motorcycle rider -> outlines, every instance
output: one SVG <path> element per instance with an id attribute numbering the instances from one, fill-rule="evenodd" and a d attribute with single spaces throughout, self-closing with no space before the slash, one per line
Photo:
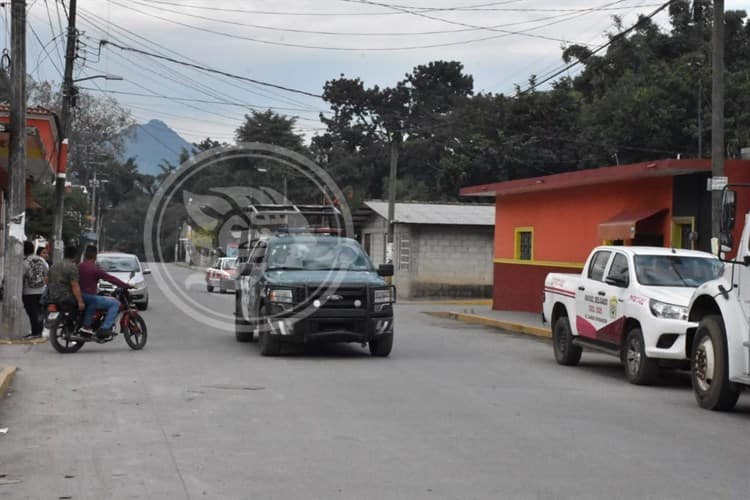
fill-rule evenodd
<path id="1" fill-rule="evenodd" d="M 118 287 L 129 289 L 134 287 L 107 273 L 96 264 L 98 251 L 96 246 L 88 245 L 84 252 L 84 261 L 80 264 L 78 269 L 80 285 L 86 307 L 81 333 L 94 334 L 91 327 L 95 310 L 106 310 L 106 315 L 101 327 L 96 333 L 97 338 L 107 338 L 113 334 L 112 329 L 120 307 L 119 301 L 112 297 L 97 295 L 99 279 L 109 282 Z"/>
<path id="2" fill-rule="evenodd" d="M 85 305 L 79 282 L 79 278 L 78 267 L 76 262 L 78 257 L 78 248 L 75 246 L 68 246 L 64 248 L 63 260 L 51 266 L 48 276 L 48 285 L 49 303 L 56 304 L 61 308 L 74 308 L 77 302 L 78 311 L 84 311 Z"/>

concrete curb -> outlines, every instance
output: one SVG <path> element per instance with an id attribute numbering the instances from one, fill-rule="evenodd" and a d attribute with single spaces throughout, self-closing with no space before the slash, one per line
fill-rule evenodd
<path id="1" fill-rule="evenodd" d="M 5 367 L 0 367 L 0 399 L 4 398 L 7 390 L 11 383 L 16 372 L 16 367 L 12 366 L 7 366 Z"/>
<path id="2" fill-rule="evenodd" d="M 545 338 L 551 338 L 551 331 L 548 329 L 517 323 L 495 319 L 486 316 L 446 311 L 430 311 L 423 313 L 436 317 L 455 320 L 471 324 L 477 324 L 522 334 Z"/>
<path id="3" fill-rule="evenodd" d="M 20 339 L 10 340 L 4 339 L 0 340 L 0 345 L 25 345 L 42 344 L 48 342 L 48 338 L 35 338 L 31 339 Z"/>
<path id="4" fill-rule="evenodd" d="M 492 299 L 446 299 L 444 300 L 438 299 L 436 300 L 405 300 L 399 301 L 399 303 L 411 305 L 452 305 L 475 306 L 492 306 Z"/>

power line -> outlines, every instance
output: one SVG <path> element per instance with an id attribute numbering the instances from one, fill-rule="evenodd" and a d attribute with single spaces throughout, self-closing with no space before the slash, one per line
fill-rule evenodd
<path id="1" fill-rule="evenodd" d="M 489 26 L 479 26 L 458 21 L 455 21 L 433 16 L 416 10 L 412 10 L 392 4 L 377 2 L 370 0 L 340 0 L 349 3 L 358 3 L 365 4 L 387 8 L 411 14 L 415 16 L 450 24 L 464 27 L 504 33 L 508 35 L 514 35 L 523 36 L 561 42 L 567 43 L 570 41 L 544 35 L 532 34 L 525 31 L 512 31 L 496 28 Z M 626 0 L 619 0 L 609 5 L 620 3 Z"/>
<path id="2" fill-rule="evenodd" d="M 85 21 L 95 29 L 101 32 L 102 31 L 96 21 L 96 19 L 119 32 L 125 38 L 142 47 L 149 48 L 152 46 L 162 49 L 162 54 L 166 52 L 199 65 L 204 65 L 199 61 L 188 57 L 158 43 L 148 39 L 136 33 L 121 27 L 111 24 L 111 22 L 92 13 L 88 13 L 94 20 L 89 19 L 86 15 L 82 15 Z M 208 73 L 207 76 L 228 85 L 251 94 L 268 98 L 275 101 L 297 105 L 311 107 L 303 102 L 292 98 L 287 95 L 275 94 L 273 91 L 248 82 L 243 85 L 241 85 L 231 80 L 223 79 L 220 76 Z M 149 58 L 145 59 L 155 64 L 167 71 L 180 75 L 180 78 L 195 82 L 199 85 L 204 86 L 191 78 L 180 73 L 170 69 L 166 64 Z M 233 99 L 234 97 L 220 92 L 213 87 L 207 87 L 211 90 L 207 93 L 217 95 L 222 93 L 226 99 Z M 117 40 L 117 37 L 110 37 Z M 181 84 L 185 85 L 181 80 Z"/>
<path id="3" fill-rule="evenodd" d="M 247 81 L 259 85 L 317 98 L 322 98 L 321 95 L 280 85 L 262 81 L 238 75 L 188 62 L 131 47 L 127 47 L 107 40 L 101 40 L 100 45 L 110 45 L 124 51 L 132 52 L 144 55 L 200 70 L 205 72 L 217 74 L 238 80 Z"/>
<path id="4" fill-rule="evenodd" d="M 83 90 L 97 90 L 108 93 L 140 97 L 161 98 L 177 101 L 192 102 L 206 104 L 220 104 L 253 109 L 271 109 L 283 111 L 314 112 L 307 109 L 299 108 L 254 105 L 241 102 L 233 102 L 218 100 L 213 100 L 190 98 L 173 97 L 162 95 L 157 95 L 133 92 L 104 89 L 95 89 L 84 87 L 79 87 Z M 323 113 L 330 113 L 330 111 L 319 111 Z"/>
<path id="5" fill-rule="evenodd" d="M 150 3 L 176 6 L 193 9 L 235 13 L 242 13 L 277 16 L 288 16 L 339 17 L 350 16 L 354 17 L 365 16 L 385 16 L 398 15 L 403 13 L 397 12 L 315 12 L 273 11 L 250 9 L 230 8 L 226 8 L 211 6 L 195 5 L 159 0 L 150 0 Z M 477 7 L 515 3 L 521 0 L 505 0 L 505 1 L 480 4 L 473 6 L 466 6 L 462 8 L 440 8 L 420 7 L 419 10 L 428 11 L 445 11 L 469 9 L 473 7 Z"/>
<path id="6" fill-rule="evenodd" d="M 451 30 L 439 30 L 416 32 L 375 32 L 359 31 L 355 32 L 323 31 L 278 27 L 253 24 L 193 14 L 189 14 L 182 11 L 163 7 L 136 0 L 130 0 L 139 5 L 160 11 L 172 13 L 188 17 L 236 26 L 279 32 L 283 32 L 318 35 L 363 37 L 398 36 L 417 36 L 450 34 L 476 31 L 486 29 L 481 27 L 471 28 L 462 28 Z M 570 15 L 571 9 L 558 14 L 535 19 L 519 21 L 496 25 L 488 28 L 500 28 L 534 23 L 564 17 Z M 574 12 L 589 12 L 597 9 L 575 9 Z"/>
<path id="7" fill-rule="evenodd" d="M 50 60 L 51 63 L 62 78 L 63 72 L 58 66 L 50 55 L 46 47 L 49 43 L 46 46 L 41 40 L 33 26 L 29 23 L 28 25 L 35 39 L 36 39 L 43 51 Z M 53 40 L 54 42 L 54 37 Z M 38 64 L 37 67 L 38 69 Z"/>
<path id="8" fill-rule="evenodd" d="M 49 5 L 47 1 L 48 0 L 44 0 L 47 17 L 49 23 L 50 31 L 53 40 L 57 39 L 55 28 L 54 30 L 53 24 L 52 17 Z M 60 46 L 56 42 L 55 49 L 57 54 L 60 60 L 61 67 L 64 66 L 64 60 L 62 51 Z M 60 35 L 64 35 L 65 31 L 60 31 Z"/>
<path id="9" fill-rule="evenodd" d="M 552 63 L 550 70 L 550 65 L 546 65 L 537 71 L 528 71 L 531 66 L 538 67 L 537 63 L 542 60 L 549 59 L 543 56 L 535 58 L 533 64 L 528 61 L 524 61 L 521 65 L 521 69 L 513 72 L 510 76 L 506 77 L 502 80 L 502 85 L 497 84 L 492 87 L 504 86 L 506 82 L 515 82 L 516 78 L 523 73 L 533 75 L 537 78 L 543 78 L 561 68 L 565 64 Z M 641 3 L 637 5 L 617 7 L 618 10 L 627 9 L 623 17 L 628 16 L 633 12 L 644 7 L 651 7 L 655 5 L 649 4 Z M 592 45 L 594 41 L 602 36 L 598 33 L 590 38 L 586 45 Z M 584 30 L 580 30 L 581 33 L 588 32 L 594 27 L 594 23 Z M 659 3 L 654 6 L 659 6 Z"/>
<path id="10" fill-rule="evenodd" d="M 269 45 L 319 50 L 360 52 L 367 51 L 374 52 L 401 51 L 434 48 L 463 45 L 501 38 L 506 36 L 517 35 L 568 43 L 570 41 L 541 35 L 536 35 L 527 32 L 546 27 L 541 26 L 522 31 L 513 31 L 498 29 L 492 29 L 488 27 L 480 27 L 484 30 L 498 32 L 504 34 L 454 42 L 396 47 L 338 47 L 304 44 L 288 42 L 274 41 L 227 33 L 193 25 L 139 10 L 130 5 L 126 5 L 113 1 L 112 3 L 136 13 L 166 22 L 199 31 L 233 39 L 244 40 Z M 472 25 L 454 22 L 439 18 L 433 17 L 414 11 L 405 11 L 426 18 L 467 27 L 478 28 Z M 341 0 L 345 1 L 355 1 L 353 0 Z"/>
<path id="11" fill-rule="evenodd" d="M 652 19 L 660 12 L 668 7 L 674 0 L 669 0 L 662 4 L 656 9 L 646 16 L 640 17 L 637 22 L 627 29 L 611 37 L 610 40 L 591 51 L 585 59 L 587 59 L 611 45 L 624 37 L 630 32 L 639 27 L 644 21 Z M 562 74 L 574 67 L 583 62 L 580 58 L 569 64 L 540 81 L 535 83 L 519 93 L 519 95 L 529 92 Z"/>

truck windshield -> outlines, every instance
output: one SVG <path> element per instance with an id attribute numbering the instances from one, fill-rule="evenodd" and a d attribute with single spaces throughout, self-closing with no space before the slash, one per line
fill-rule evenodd
<path id="1" fill-rule="evenodd" d="M 340 270 L 371 271 L 372 267 L 368 257 L 364 253 L 360 246 L 355 241 L 334 238 L 328 239 L 295 239 L 276 242 L 269 246 L 268 255 L 268 270 Z"/>
<path id="2" fill-rule="evenodd" d="M 724 266 L 722 262 L 717 259 L 697 257 L 690 257 L 675 255 L 637 255 L 634 259 L 636 276 L 639 283 L 643 285 L 656 286 L 685 287 L 696 287 L 707 281 L 715 279 L 722 275 Z"/>

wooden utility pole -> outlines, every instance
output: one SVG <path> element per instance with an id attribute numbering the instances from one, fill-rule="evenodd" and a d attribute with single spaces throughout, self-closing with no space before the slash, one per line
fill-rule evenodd
<path id="1" fill-rule="evenodd" d="M 13 340 L 23 337 L 22 326 L 23 244 L 25 237 L 25 214 L 26 150 L 26 113 L 27 109 L 26 82 L 26 0 L 11 0 L 11 76 L 9 154 L 8 209 L 4 259 L 5 283 L 1 312 L 2 316 L 1 321 L 0 337 Z"/>
<path id="2" fill-rule="evenodd" d="M 712 126 L 711 140 L 712 178 L 724 177 L 725 138 L 724 131 L 724 53 L 725 37 L 724 14 L 724 0 L 714 0 L 712 43 Z M 712 194 L 712 236 L 718 236 L 720 228 L 721 208 L 721 199 L 722 191 L 713 189 Z"/>
<path id="3" fill-rule="evenodd" d="M 394 232 L 395 210 L 397 183 L 397 176 L 400 140 L 401 138 L 400 133 L 394 133 L 391 135 L 390 148 L 390 162 L 389 185 L 388 214 L 388 231 L 387 236 L 386 259 L 393 259 L 395 254 L 394 243 Z"/>
<path id="4" fill-rule="evenodd" d="M 64 77 L 62 88 L 61 133 L 61 140 L 69 139 L 71 127 L 70 112 L 74 93 L 73 70 L 76 53 L 76 0 L 70 0 L 68 12 L 69 16 L 65 62 Z M 54 248 L 53 253 L 53 262 L 61 262 L 63 254 L 62 232 L 64 217 L 64 200 L 66 176 L 65 172 L 57 172 L 55 188 L 55 209 L 53 227 Z"/>

